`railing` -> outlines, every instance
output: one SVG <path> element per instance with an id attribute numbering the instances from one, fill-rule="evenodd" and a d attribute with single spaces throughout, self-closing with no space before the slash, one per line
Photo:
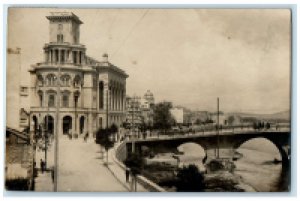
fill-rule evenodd
<path id="1" fill-rule="evenodd" d="M 115 148 L 115 152 L 113 156 L 113 159 L 115 162 L 124 172 L 124 174 L 126 170 L 126 166 L 120 161 L 124 161 L 126 158 L 127 153 L 126 142 L 124 142 L 120 144 Z M 166 190 L 161 187 L 148 179 L 145 177 L 141 175 L 138 175 L 136 178 L 138 183 L 151 192 L 166 192 Z"/>
<path id="2" fill-rule="evenodd" d="M 217 134 L 217 130 L 216 128 L 213 128 L 209 129 L 203 129 L 193 130 L 193 129 L 181 131 L 174 131 L 170 130 L 165 132 L 157 131 L 152 132 L 148 135 L 144 135 L 143 133 L 135 133 L 132 135 L 127 135 L 126 140 L 129 141 L 148 139 L 156 139 L 177 138 L 183 138 L 191 136 L 204 136 L 215 135 Z M 284 125 L 270 126 L 272 127 L 268 128 L 254 129 L 253 126 L 242 126 L 226 127 L 218 130 L 220 135 L 229 134 L 235 134 L 243 132 L 247 133 L 260 132 L 273 132 L 290 131 L 290 127 L 289 123 Z"/>

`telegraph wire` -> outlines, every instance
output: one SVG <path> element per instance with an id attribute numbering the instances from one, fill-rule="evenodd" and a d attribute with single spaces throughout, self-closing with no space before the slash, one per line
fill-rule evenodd
<path id="1" fill-rule="evenodd" d="M 112 35 L 111 32 L 113 25 L 114 25 L 117 18 L 118 14 L 119 11 L 117 11 L 113 17 L 113 19 L 112 19 L 110 24 L 109 25 L 107 31 L 107 37 L 108 35 L 107 40 L 105 47 L 105 51 L 108 51 L 108 48 L 110 43 L 111 35 Z"/>
<path id="2" fill-rule="evenodd" d="M 143 14 L 136 22 L 128 33 L 124 40 L 122 42 L 118 49 L 112 54 L 112 57 L 116 55 L 128 39 L 129 37 L 132 33 L 135 27 L 142 21 L 149 11 L 149 9 L 147 9 Z"/>

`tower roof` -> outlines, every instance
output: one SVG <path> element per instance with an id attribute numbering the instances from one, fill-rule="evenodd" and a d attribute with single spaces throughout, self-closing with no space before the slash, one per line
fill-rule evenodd
<path id="1" fill-rule="evenodd" d="M 83 22 L 79 19 L 80 18 L 71 12 L 50 12 L 50 15 L 45 17 L 49 20 L 63 20 L 61 19 L 68 20 L 72 20 L 78 23 L 79 24 L 83 24 Z"/>

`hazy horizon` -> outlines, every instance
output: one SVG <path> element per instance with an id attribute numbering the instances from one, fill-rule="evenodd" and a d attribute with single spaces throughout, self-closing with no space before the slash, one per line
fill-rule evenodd
<path id="1" fill-rule="evenodd" d="M 83 22 L 80 31 L 80 43 L 86 45 L 87 55 L 101 61 L 103 53 L 108 53 L 110 62 L 124 70 L 130 75 L 127 81 L 127 95 L 134 95 L 143 96 L 148 89 L 152 91 L 156 102 L 167 100 L 172 101 L 174 105 L 181 105 L 193 110 L 216 111 L 217 97 L 220 97 L 220 110 L 227 112 L 246 112 L 268 114 L 290 110 L 291 31 L 291 18 L 289 9 L 163 9 L 58 9 L 62 11 L 74 12 Z M 7 48 L 21 47 L 22 56 L 22 73 L 27 72 L 31 65 L 43 61 L 43 45 L 49 42 L 49 30 L 47 16 L 51 12 L 59 10 L 52 8 L 10 8 L 8 15 L 8 27 Z M 29 73 L 26 73 L 21 82 L 26 86 L 29 82 Z"/>

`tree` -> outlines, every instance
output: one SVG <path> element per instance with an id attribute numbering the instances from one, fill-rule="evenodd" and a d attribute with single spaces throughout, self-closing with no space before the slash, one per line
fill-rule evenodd
<path id="1" fill-rule="evenodd" d="M 202 173 L 198 170 L 197 166 L 193 165 L 188 165 L 190 166 L 185 166 L 178 171 L 177 178 L 176 186 L 178 192 L 202 192 L 205 186 L 204 181 L 204 177 Z"/>
<path id="2" fill-rule="evenodd" d="M 113 133 L 113 129 L 109 128 L 105 128 L 107 129 L 99 129 L 96 134 L 96 143 L 101 145 L 105 149 L 106 153 L 107 165 L 108 163 L 108 150 L 114 146 Z"/>
<path id="3" fill-rule="evenodd" d="M 130 123 L 126 122 L 123 122 L 122 125 L 122 127 L 126 129 L 130 129 Z"/>
<path id="4" fill-rule="evenodd" d="M 200 125 L 202 123 L 201 120 L 202 119 L 197 118 L 195 122 L 196 125 Z"/>
<path id="5" fill-rule="evenodd" d="M 170 112 L 170 110 L 172 107 L 172 103 L 170 102 L 160 102 L 154 106 L 154 126 L 155 128 L 163 130 L 165 133 L 167 129 L 171 128 L 172 124 L 174 121 L 174 120 Z"/>
<path id="6" fill-rule="evenodd" d="M 118 128 L 116 124 L 113 123 L 110 128 L 111 133 L 113 134 L 118 132 Z"/>
<path id="7" fill-rule="evenodd" d="M 267 129 L 270 129 L 271 127 L 270 123 L 268 121 L 265 125 L 266 130 Z"/>
<path id="8" fill-rule="evenodd" d="M 235 119 L 236 118 L 232 115 L 228 117 L 228 123 L 229 125 L 233 125 Z"/>
<path id="9" fill-rule="evenodd" d="M 208 124 L 213 123 L 215 122 L 211 119 L 207 118 L 204 123 L 204 124 Z"/>

